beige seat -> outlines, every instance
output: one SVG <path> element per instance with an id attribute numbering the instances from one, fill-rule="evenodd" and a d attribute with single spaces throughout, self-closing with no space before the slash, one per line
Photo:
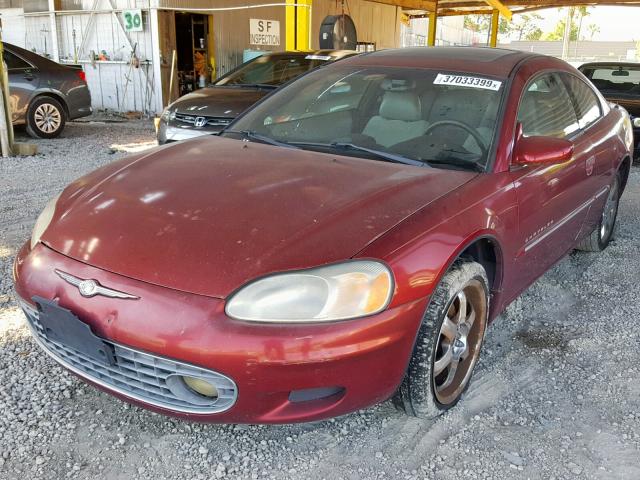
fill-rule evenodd
<path id="1" fill-rule="evenodd" d="M 395 91 L 391 90 L 385 92 L 379 109 L 379 114 L 371 118 L 363 130 L 363 134 L 370 136 L 380 145 L 387 147 L 422 136 L 426 132 L 428 124 L 422 117 L 421 103 L 419 97 L 411 91 Z"/>

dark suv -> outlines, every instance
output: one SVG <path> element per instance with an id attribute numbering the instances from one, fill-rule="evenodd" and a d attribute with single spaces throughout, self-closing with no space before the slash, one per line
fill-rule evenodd
<path id="1" fill-rule="evenodd" d="M 92 111 L 90 94 L 83 70 L 59 64 L 34 53 L 4 42 L 4 58 L 7 68 L 11 98 L 12 121 L 14 125 L 26 124 L 28 134 L 37 138 L 53 138 L 58 136 L 64 128 L 66 121 L 90 115 Z"/>
<path id="2" fill-rule="evenodd" d="M 209 87 L 188 94 L 180 98 L 164 110 L 159 123 L 157 137 L 159 144 L 197 137 L 202 135 L 218 133 L 224 128 L 238 115 L 269 93 L 290 80 L 318 66 L 357 54 L 353 51 L 320 50 L 315 52 L 287 52 L 266 54 L 248 61 L 219 79 Z"/>

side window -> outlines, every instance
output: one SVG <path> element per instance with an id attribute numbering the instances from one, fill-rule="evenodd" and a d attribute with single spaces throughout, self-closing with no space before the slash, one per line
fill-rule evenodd
<path id="1" fill-rule="evenodd" d="M 28 69 L 32 68 L 30 64 L 20 58 L 9 51 L 5 49 L 3 53 L 3 59 L 7 65 L 7 69 L 11 70 L 12 69 Z"/>
<path id="2" fill-rule="evenodd" d="M 529 84 L 521 100 L 518 113 L 518 121 L 522 124 L 524 136 L 548 136 L 562 138 L 567 137 L 579 129 L 578 121 L 572 101 L 563 83 L 557 74 L 552 73 L 542 75 Z"/>
<path id="3" fill-rule="evenodd" d="M 573 99 L 577 113 L 579 127 L 584 128 L 588 126 L 601 117 L 601 108 L 599 100 L 597 96 L 587 84 L 579 78 L 575 76 L 567 74 L 563 74 L 563 78 Z"/>

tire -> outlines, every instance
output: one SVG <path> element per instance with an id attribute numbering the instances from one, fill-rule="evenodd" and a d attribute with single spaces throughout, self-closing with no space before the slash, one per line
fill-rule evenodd
<path id="1" fill-rule="evenodd" d="M 622 184 L 619 172 L 615 177 L 610 187 L 598 225 L 590 235 L 581 240 L 576 249 L 589 252 L 601 252 L 607 247 L 613 237 L 617 217 L 618 207 L 620 196 L 620 189 Z"/>
<path id="2" fill-rule="evenodd" d="M 64 108 L 58 100 L 49 96 L 39 96 L 30 104 L 27 115 L 27 133 L 34 138 L 53 138 L 58 137 L 63 130 L 66 123 L 66 113 Z"/>
<path id="3" fill-rule="evenodd" d="M 489 307 L 489 284 L 485 270 L 479 263 L 471 261 L 459 261 L 444 276 L 434 292 L 422 321 L 408 368 L 402 383 L 393 398 L 394 404 L 409 415 L 424 418 L 435 418 L 456 404 L 466 389 L 479 356 L 486 329 Z M 460 315 L 461 293 L 465 301 L 465 315 Z M 475 319 L 469 329 L 468 323 L 473 313 Z M 456 357 L 460 360 L 456 368 L 452 367 Z M 452 369 L 451 383 L 447 386 Z M 451 354 L 450 364 L 445 362 Z M 453 322 L 455 330 L 451 330 Z"/>

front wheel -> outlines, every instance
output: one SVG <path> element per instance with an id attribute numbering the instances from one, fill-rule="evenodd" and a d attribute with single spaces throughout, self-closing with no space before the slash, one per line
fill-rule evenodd
<path id="1" fill-rule="evenodd" d="M 407 372 L 400 387 L 394 397 L 394 403 L 408 414 L 425 418 L 434 418 L 457 403 L 468 385 L 474 368 L 478 359 L 486 330 L 489 306 L 489 291 L 487 275 L 484 268 L 476 261 L 457 262 L 445 275 L 434 292 L 427 310 L 422 321 Z"/>
<path id="2" fill-rule="evenodd" d="M 609 189 L 598 226 L 591 234 L 580 242 L 577 247 L 578 250 L 593 252 L 599 252 L 605 249 L 611 241 L 615 227 L 620 196 L 620 188 L 621 184 L 620 175 L 617 173 Z"/>
<path id="3" fill-rule="evenodd" d="M 58 100 L 48 96 L 40 96 L 35 99 L 29 107 L 27 115 L 27 133 L 34 138 L 54 138 L 60 135 L 66 123 L 66 116 L 64 108 Z"/>

